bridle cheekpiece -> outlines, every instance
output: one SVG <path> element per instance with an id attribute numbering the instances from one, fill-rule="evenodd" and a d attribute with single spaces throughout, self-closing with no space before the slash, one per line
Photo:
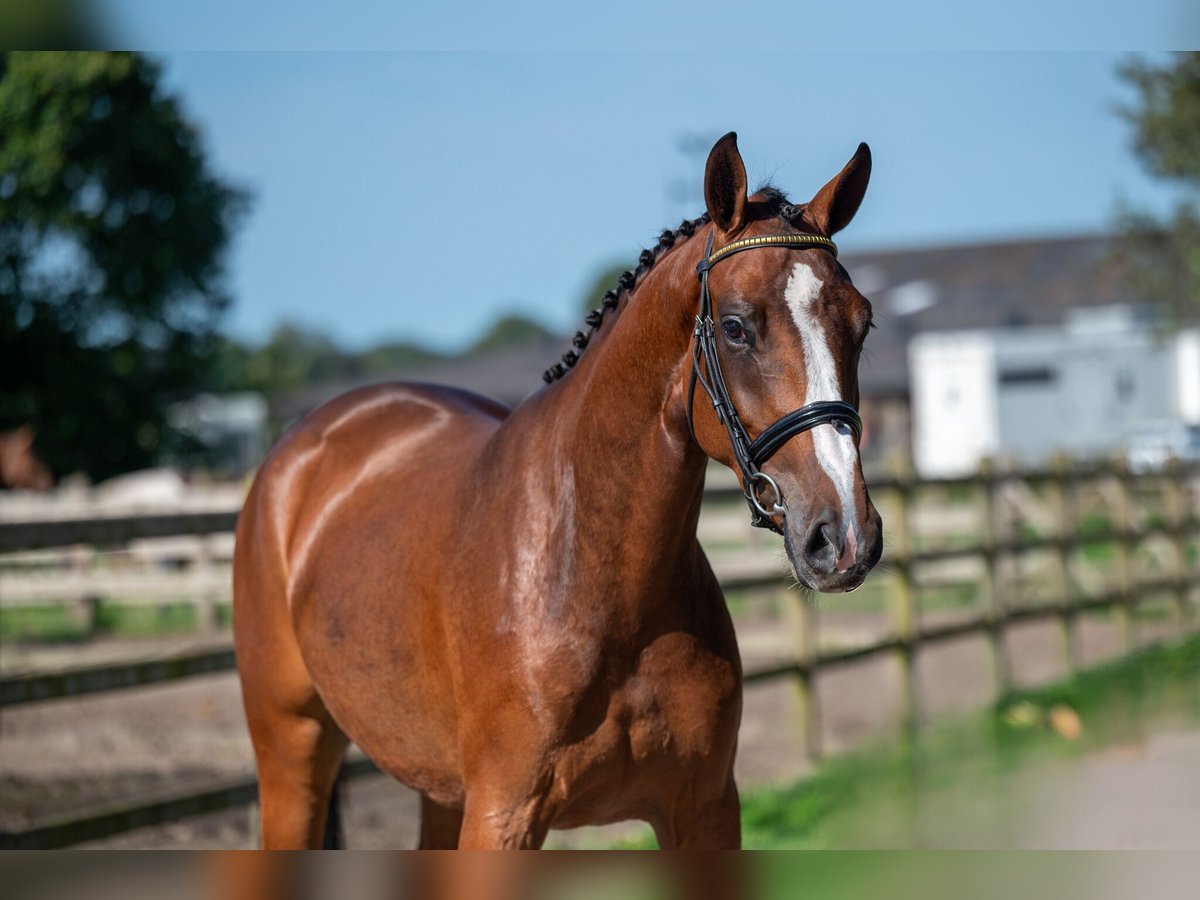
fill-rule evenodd
<path id="1" fill-rule="evenodd" d="M 751 511 L 751 525 L 783 533 L 773 517 L 787 513 L 777 482 L 760 468 L 792 437 L 821 425 L 846 426 L 852 430 L 857 442 L 861 437 L 862 421 L 855 407 L 845 401 L 820 401 L 808 404 L 783 416 L 752 441 L 740 420 L 722 373 L 717 352 L 712 300 L 708 284 L 709 272 L 716 263 L 739 252 L 761 248 L 825 249 L 837 256 L 837 245 L 827 237 L 809 234 L 773 234 L 750 237 L 733 242 L 713 251 L 713 235 L 710 231 L 704 258 L 696 265 L 700 284 L 700 307 L 694 332 L 693 361 L 688 398 L 688 425 L 694 440 L 693 411 L 695 387 L 698 381 L 709 396 L 720 422 L 725 426 L 742 477 L 744 494 Z M 771 497 L 761 495 L 764 488 L 770 491 Z M 702 358 L 706 374 L 700 374 Z"/>

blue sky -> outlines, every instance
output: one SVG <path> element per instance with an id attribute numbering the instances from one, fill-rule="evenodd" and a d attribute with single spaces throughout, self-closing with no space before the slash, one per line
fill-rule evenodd
<path id="1" fill-rule="evenodd" d="M 1170 196 L 1142 173 L 1129 148 L 1129 129 L 1113 109 L 1130 96 L 1114 73 L 1127 52 L 882 52 L 726 53 L 715 66 L 711 52 L 534 53 L 238 52 L 159 52 L 168 82 L 202 130 L 216 168 L 257 197 L 230 259 L 236 303 L 227 324 L 238 335 L 259 340 L 284 318 L 320 329 L 352 347 L 401 336 L 455 349 L 474 338 L 502 311 L 522 311 L 564 331 L 577 325 L 579 298 L 602 265 L 633 258 L 662 228 L 698 211 L 703 152 L 681 150 L 681 137 L 697 145 L 735 129 L 752 181 L 770 177 L 798 200 L 809 198 L 866 139 L 875 153 L 874 178 L 859 217 L 839 239 L 849 261 L 857 249 L 1100 231 L 1109 225 L 1120 198 L 1161 210 Z"/>
<path id="2" fill-rule="evenodd" d="M 1002 3 L 955 0 L 857 0 L 851 3 L 774 0 L 607 0 L 603 3 L 565 3 L 560 0 L 506 0 L 502 3 L 461 0 L 416 3 L 387 0 L 340 0 L 336 5 L 287 0 L 208 0 L 200 4 L 155 0 L 96 0 L 124 44 L 146 49 L 307 50 L 479 50 L 498 51 L 586 50 L 705 51 L 710 61 L 731 49 L 777 49 L 799 57 L 817 49 L 833 49 L 849 55 L 866 50 L 1044 50 L 1191 49 L 1200 35 L 1200 9 L 1187 0 L 1008 0 Z"/>

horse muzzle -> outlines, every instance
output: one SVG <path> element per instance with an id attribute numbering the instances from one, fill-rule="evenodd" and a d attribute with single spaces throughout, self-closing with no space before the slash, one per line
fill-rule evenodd
<path id="1" fill-rule="evenodd" d="M 871 508 L 866 522 L 859 524 L 848 522 L 835 510 L 826 508 L 800 521 L 788 520 L 785 525 L 785 548 L 795 576 L 800 583 L 816 591 L 831 593 L 849 592 L 859 587 L 882 555 L 882 523 L 878 512 Z"/>

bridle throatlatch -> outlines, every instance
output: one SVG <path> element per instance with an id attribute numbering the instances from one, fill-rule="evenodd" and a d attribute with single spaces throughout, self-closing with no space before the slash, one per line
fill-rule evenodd
<path id="1" fill-rule="evenodd" d="M 787 414 L 766 428 L 756 439 L 752 440 L 740 420 L 722 373 L 717 352 L 712 304 L 708 283 L 709 271 L 719 261 L 742 251 L 760 248 L 782 247 L 803 249 L 822 248 L 838 255 L 835 243 L 824 236 L 805 234 L 773 234 L 746 238 L 712 251 L 713 236 L 710 232 L 704 259 L 696 266 L 701 286 L 699 312 L 694 333 L 693 361 L 688 398 L 688 425 L 695 440 L 693 413 L 695 386 L 698 381 L 710 398 L 719 421 L 725 426 L 742 478 L 745 497 L 751 511 L 751 524 L 782 534 L 782 530 L 773 518 L 786 512 L 779 486 L 761 467 L 792 437 L 821 425 L 846 426 L 853 430 L 856 442 L 861 438 L 862 422 L 856 409 L 845 401 L 821 401 L 808 404 Z M 760 493 L 764 489 L 771 491 L 769 499 Z M 701 373 L 701 359 L 707 374 Z"/>

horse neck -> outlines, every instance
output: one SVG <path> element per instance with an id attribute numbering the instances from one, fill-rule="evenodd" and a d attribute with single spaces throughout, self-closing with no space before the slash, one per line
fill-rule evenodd
<path id="1" fill-rule="evenodd" d="M 689 437 L 686 414 L 686 391 L 681 391 L 690 365 L 690 337 L 700 295 L 695 269 L 708 233 L 705 228 L 660 258 L 622 302 L 616 314 L 604 323 L 575 367 L 554 389 L 554 448 L 571 466 L 576 507 L 576 528 L 589 532 L 588 541 L 614 541 L 618 553 L 646 555 L 646 563 L 660 569 L 673 552 L 677 558 L 694 559 L 694 542 L 707 458 Z"/>

